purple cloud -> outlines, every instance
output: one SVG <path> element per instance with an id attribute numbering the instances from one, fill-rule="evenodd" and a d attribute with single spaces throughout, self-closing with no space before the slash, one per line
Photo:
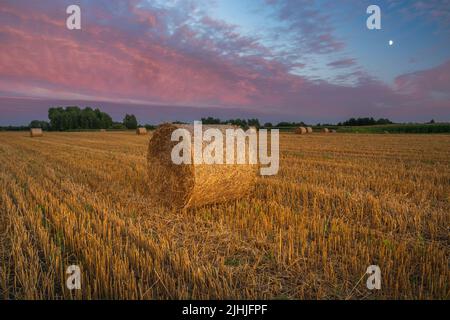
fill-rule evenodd
<path id="1" fill-rule="evenodd" d="M 351 58 L 346 58 L 348 59 L 343 59 L 337 60 L 327 64 L 327 66 L 335 68 L 345 68 L 350 67 L 356 65 L 356 63 L 355 59 Z"/>

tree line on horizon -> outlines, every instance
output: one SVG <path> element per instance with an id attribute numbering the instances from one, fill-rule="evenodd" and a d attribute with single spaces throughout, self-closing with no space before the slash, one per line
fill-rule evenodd
<path id="1" fill-rule="evenodd" d="M 317 127 L 324 126 L 363 126 L 378 125 L 393 124 L 393 122 L 388 119 L 381 118 L 377 120 L 371 117 L 365 118 L 351 118 L 348 120 L 337 124 L 321 123 L 316 124 Z M 236 125 L 244 128 L 253 126 L 257 128 L 261 127 L 259 120 L 255 118 L 251 119 L 232 119 L 223 121 L 218 118 L 208 117 L 201 119 L 203 124 L 227 124 Z M 262 127 L 270 128 L 271 127 L 292 127 L 309 126 L 304 122 L 288 122 L 284 121 L 278 123 L 274 125 L 270 122 L 266 122 Z"/>
<path id="2" fill-rule="evenodd" d="M 393 122 L 386 118 L 381 118 L 377 120 L 376 120 L 372 117 L 366 117 L 364 118 L 351 118 L 348 120 L 341 123 L 340 121 L 337 125 L 340 126 L 361 126 L 376 125 L 380 125 L 393 124 Z"/>
<path id="3" fill-rule="evenodd" d="M 86 107 L 82 109 L 77 106 L 70 106 L 68 107 L 53 107 L 48 110 L 48 117 L 49 121 L 34 120 L 30 122 L 29 127 L 32 128 L 42 128 L 43 130 L 54 131 L 80 130 L 101 129 L 135 129 L 139 126 L 135 115 L 131 114 L 126 114 L 122 122 L 114 122 L 111 116 L 97 108 Z"/>
<path id="4" fill-rule="evenodd" d="M 0 127 L 1 130 L 26 130 L 30 128 L 41 128 L 46 131 L 88 130 L 97 129 L 113 129 L 117 130 L 136 129 L 139 125 L 135 115 L 131 114 L 126 114 L 122 122 L 114 122 L 109 114 L 97 108 L 86 107 L 82 109 L 77 106 L 69 106 L 67 107 L 53 107 L 48 109 L 48 117 L 49 121 L 35 120 L 31 121 L 28 126 L 14 126 Z M 274 124 L 267 122 L 261 125 L 259 119 L 255 118 L 247 119 L 243 119 L 237 118 L 224 121 L 210 116 L 211 117 L 201 118 L 202 123 L 211 125 L 218 124 L 226 124 L 238 126 L 245 129 L 249 127 L 264 128 L 284 128 L 306 126 L 310 126 L 304 122 L 288 122 L 284 121 Z M 368 126 L 392 124 L 395 123 L 386 118 L 381 118 L 376 120 L 372 117 L 363 117 L 359 118 L 351 118 L 345 121 L 336 124 L 322 123 L 315 124 L 316 127 L 337 126 L 347 126 L 351 127 L 360 126 Z M 143 126 L 148 129 L 152 129 L 156 126 L 147 124 Z M 432 124 L 436 122 L 432 120 L 426 124 Z M 179 121 L 175 121 L 172 123 L 184 123 Z"/>

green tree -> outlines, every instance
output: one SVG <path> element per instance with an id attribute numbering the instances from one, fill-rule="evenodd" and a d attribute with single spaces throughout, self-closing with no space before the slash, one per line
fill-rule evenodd
<path id="1" fill-rule="evenodd" d="M 136 115 L 130 115 L 126 114 L 125 119 L 124 117 L 123 122 L 124 126 L 128 129 L 136 129 L 138 125 L 137 120 L 135 116 Z"/>
<path id="2" fill-rule="evenodd" d="M 99 128 L 103 129 L 107 129 L 111 127 L 112 127 L 113 122 L 111 117 L 106 113 L 102 112 L 98 109 L 95 109 L 94 111 L 99 122 Z"/>
<path id="3" fill-rule="evenodd" d="M 48 122 L 44 121 L 36 120 L 30 121 L 29 128 L 41 128 L 41 129 L 46 131 L 49 130 L 50 125 L 49 124 Z"/>
<path id="4" fill-rule="evenodd" d="M 209 117 L 205 118 L 201 118 L 201 120 L 202 124 L 221 124 L 221 120 L 217 118 Z"/>
<path id="5" fill-rule="evenodd" d="M 58 108 L 50 108 L 48 111 L 48 117 L 50 121 L 50 126 L 52 130 L 60 131 L 63 130 L 62 115 L 64 111 L 65 110 L 61 107 L 56 107 Z"/>
<path id="6" fill-rule="evenodd" d="M 112 118 L 108 114 L 101 111 L 98 108 L 94 110 L 89 107 L 82 109 L 76 106 L 71 106 L 64 109 L 60 107 L 56 108 L 50 108 L 48 112 L 48 116 L 50 120 L 50 125 L 51 129 L 60 131 L 65 130 L 90 129 L 107 129 L 112 127 L 113 123 Z"/>
<path id="7" fill-rule="evenodd" d="M 247 122 L 249 127 L 253 127 L 260 128 L 260 124 L 258 119 L 254 118 L 255 119 L 248 119 Z"/>

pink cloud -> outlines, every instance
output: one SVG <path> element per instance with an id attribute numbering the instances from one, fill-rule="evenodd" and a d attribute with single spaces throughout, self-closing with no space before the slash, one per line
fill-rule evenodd
<path id="1" fill-rule="evenodd" d="M 329 117 L 341 118 L 370 112 L 384 116 L 413 110 L 417 114 L 437 111 L 444 116 L 450 113 L 449 80 L 450 62 L 433 69 L 397 77 L 394 88 L 374 80 L 360 70 L 351 74 L 359 80 L 354 86 L 343 86 L 320 81 L 312 81 L 291 72 L 292 67 L 305 67 L 301 63 L 291 64 L 280 60 L 272 50 L 260 44 L 257 38 L 241 35 L 233 25 L 204 16 L 192 23 L 190 17 L 193 9 L 187 1 L 179 11 L 169 13 L 164 9 L 136 7 L 137 2 L 130 0 L 124 4 L 96 1 L 89 10 L 91 17 L 81 32 L 68 31 L 60 17 L 65 6 L 52 6 L 49 14 L 43 14 L 36 3 L 5 1 L 0 9 L 0 18 L 4 22 L 0 30 L 0 94 L 67 100 L 121 101 L 152 105 L 157 104 L 233 108 L 278 116 L 300 115 L 311 118 Z M 303 2 L 290 1 L 280 7 L 279 18 L 289 22 L 289 28 L 298 28 L 304 33 L 295 40 L 306 45 L 307 49 L 323 53 L 342 49 L 343 44 L 333 36 L 333 30 L 324 23 L 329 19 Z M 335 68 L 351 67 L 356 63 L 353 58 L 332 61 L 328 66 Z M 303 21 L 295 11 L 302 3 L 306 5 L 301 11 L 320 22 Z M 308 36 L 311 30 L 318 31 L 319 37 Z M 109 4 L 110 10 L 100 10 L 101 5 Z M 433 109 L 421 109 L 418 102 Z M 39 5 L 50 4 L 39 0 Z"/>

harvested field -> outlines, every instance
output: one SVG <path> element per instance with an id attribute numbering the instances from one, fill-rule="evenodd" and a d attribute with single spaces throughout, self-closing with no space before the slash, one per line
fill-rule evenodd
<path id="1" fill-rule="evenodd" d="M 226 203 L 181 211 L 151 205 L 148 200 L 147 161 L 148 137 L 137 136 L 134 132 L 47 133 L 39 139 L 31 139 L 28 133 L 0 133 L 0 299 L 94 299 L 98 298 L 125 299 L 231 298 L 238 299 L 268 298 L 273 299 L 378 299 L 382 298 L 413 299 L 449 299 L 450 273 L 449 269 L 450 175 L 450 135 L 375 135 L 357 134 L 309 135 L 281 134 L 280 172 L 274 177 L 259 177 L 253 197 Z M 66 267 L 72 264 L 80 265 L 82 289 L 70 292 L 66 287 Z M 366 287 L 366 268 L 373 264 L 381 266 L 382 289 L 370 291 Z"/>

